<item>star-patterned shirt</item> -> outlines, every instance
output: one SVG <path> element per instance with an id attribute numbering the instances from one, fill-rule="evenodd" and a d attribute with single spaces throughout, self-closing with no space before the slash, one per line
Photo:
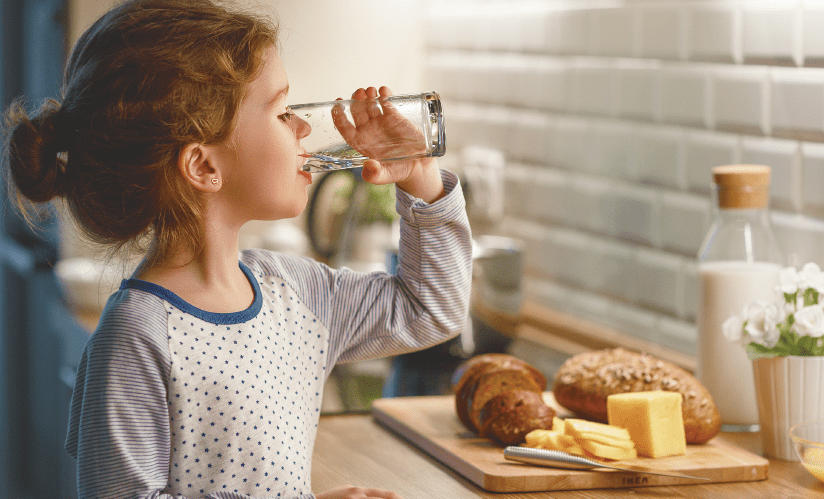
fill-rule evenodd
<path id="1" fill-rule="evenodd" d="M 160 286 L 136 279 L 126 279 L 109 301 L 81 359 L 73 395 L 66 449 L 77 460 L 79 498 L 311 498 L 311 459 L 325 380 L 335 363 L 367 359 L 413 351 L 442 342 L 462 332 L 467 318 L 471 271 L 471 238 L 457 176 L 443 171 L 448 196 L 430 205 L 399 190 L 397 208 L 402 220 L 398 275 L 333 269 L 312 260 L 261 250 L 242 251 L 239 263 L 256 296 L 250 308 L 236 313 L 214 313 L 198 309 Z"/>

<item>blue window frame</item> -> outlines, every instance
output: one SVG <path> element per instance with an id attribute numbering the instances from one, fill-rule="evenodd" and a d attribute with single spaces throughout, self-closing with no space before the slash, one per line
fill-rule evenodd
<path id="1" fill-rule="evenodd" d="M 0 216 L 0 497 L 40 498 L 51 497 L 76 498 L 73 461 L 63 449 L 73 379 L 71 375 L 88 335 L 73 319 L 64 302 L 52 267 L 58 257 L 59 241 L 58 217 L 52 215 L 42 225 L 41 230 L 32 230 L 17 214 L 3 184 L 0 189 L 2 209 Z M 67 0 L 0 0 L 0 102 L 5 110 L 13 99 L 22 96 L 33 107 L 47 97 L 58 97 L 67 50 Z"/>

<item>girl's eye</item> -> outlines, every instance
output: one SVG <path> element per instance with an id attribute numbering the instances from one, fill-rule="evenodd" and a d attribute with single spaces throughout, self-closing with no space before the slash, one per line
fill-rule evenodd
<path id="1" fill-rule="evenodd" d="M 282 121 L 287 122 L 287 123 L 291 121 L 291 119 L 294 115 L 295 114 L 290 111 L 292 110 L 287 109 L 287 112 L 283 113 L 277 117 Z"/>

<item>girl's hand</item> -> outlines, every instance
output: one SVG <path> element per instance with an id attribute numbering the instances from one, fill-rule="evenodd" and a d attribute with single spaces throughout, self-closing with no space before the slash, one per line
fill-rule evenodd
<path id="1" fill-rule="evenodd" d="M 338 105 L 332 108 L 332 118 L 336 127 L 348 144 L 364 156 L 379 159 L 401 158 L 426 153 L 426 138 L 420 129 L 413 123 L 399 112 L 393 104 L 385 99 L 394 95 L 387 87 L 381 87 L 379 91 L 372 87 L 365 89 L 360 88 L 353 93 L 350 109 L 352 121 L 349 120 L 342 107 Z"/>
<path id="2" fill-rule="evenodd" d="M 337 128 L 345 140 L 354 148 L 364 156 L 381 158 L 410 156 L 424 152 L 427 148 L 424 134 L 412 123 L 400 114 L 391 103 L 379 100 L 393 95 L 388 87 L 383 86 L 378 90 L 373 87 L 358 90 L 353 93 L 352 99 L 363 103 L 352 103 L 351 108 L 353 122 L 349 121 L 342 110 L 333 111 L 333 119 Z M 365 181 L 377 185 L 395 183 L 406 192 L 429 203 L 433 202 L 445 194 L 438 166 L 434 158 L 418 158 L 409 160 L 394 161 L 381 163 L 375 160 L 367 160 L 363 165 L 362 175 Z"/>
<path id="3" fill-rule="evenodd" d="M 391 491 L 380 489 L 356 487 L 354 486 L 341 486 L 321 493 L 316 495 L 316 499 L 403 499 L 401 496 Z"/>

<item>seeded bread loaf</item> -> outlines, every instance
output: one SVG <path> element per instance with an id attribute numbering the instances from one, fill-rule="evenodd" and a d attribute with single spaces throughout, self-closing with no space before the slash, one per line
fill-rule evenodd
<path id="1" fill-rule="evenodd" d="M 660 390 L 681 393 L 683 398 L 682 409 L 687 442 L 693 444 L 705 443 L 720 431 L 721 421 L 717 408 L 708 390 L 691 374 L 680 367 L 647 354 L 641 354 L 618 348 L 588 352 L 574 356 L 567 360 L 555 375 L 552 388 L 556 401 L 563 407 L 596 421 L 607 422 L 607 396 L 618 393 Z"/>
<path id="2" fill-rule="evenodd" d="M 523 441 L 523 436 L 530 431 L 538 428 L 545 429 L 550 427 L 555 412 L 543 402 L 542 393 L 547 388 L 547 380 L 537 369 L 521 360 L 505 354 L 485 354 L 473 358 L 460 366 L 453 377 L 455 395 L 456 411 L 461 422 L 470 430 L 486 438 L 492 438 L 506 445 Z M 521 438 L 516 442 L 512 439 Z"/>

